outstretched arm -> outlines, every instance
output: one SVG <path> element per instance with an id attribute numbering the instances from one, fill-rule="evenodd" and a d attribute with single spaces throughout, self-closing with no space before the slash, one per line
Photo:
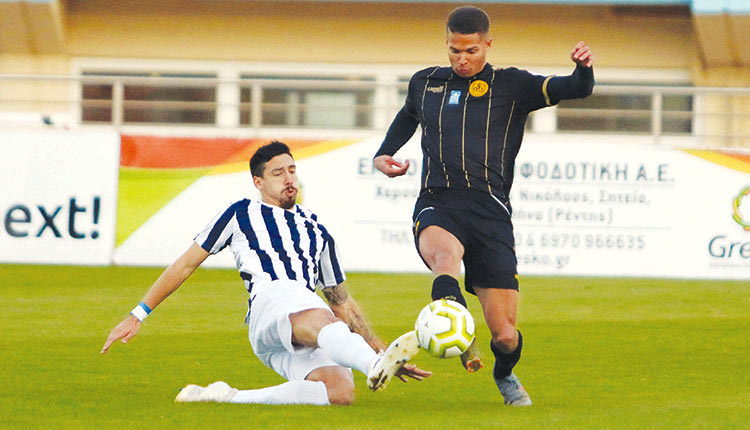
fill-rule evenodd
<path id="1" fill-rule="evenodd" d="M 556 104 L 561 100 L 580 98 L 588 97 L 592 92 L 594 85 L 594 75 L 593 70 L 594 56 L 587 44 L 581 41 L 575 46 L 571 52 L 571 60 L 577 65 L 574 71 L 570 76 L 554 77 L 550 78 L 547 87 L 547 92 L 550 104 Z"/>
<path id="2" fill-rule="evenodd" d="M 197 244 L 193 243 L 190 248 L 186 251 L 171 265 L 164 271 L 147 292 L 142 302 L 152 310 L 181 286 L 184 282 L 210 254 Z M 121 343 L 126 343 L 138 333 L 141 323 L 134 315 L 131 314 L 112 330 L 100 353 L 106 354 L 113 342 L 121 339 Z"/>

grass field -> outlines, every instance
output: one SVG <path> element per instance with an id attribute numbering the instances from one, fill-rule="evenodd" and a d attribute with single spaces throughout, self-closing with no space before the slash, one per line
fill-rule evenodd
<path id="1" fill-rule="evenodd" d="M 519 322 L 525 340 L 524 355 L 516 370 L 535 403 L 531 408 L 506 408 L 491 379 L 488 332 L 481 319 L 475 297 L 468 302 L 479 323 L 478 334 L 487 369 L 468 375 L 456 360 L 437 360 L 421 352 L 414 362 L 436 373 L 422 383 L 393 381 L 383 393 L 370 393 L 364 386 L 364 375 L 355 374 L 359 398 L 352 407 L 276 406 L 172 403 L 180 387 L 188 383 L 206 384 L 220 379 L 243 389 L 279 384 L 284 381 L 255 358 L 249 345 L 243 320 L 247 297 L 236 272 L 227 270 L 201 270 L 151 315 L 136 338 L 128 345 L 116 344 L 106 357 L 98 353 L 109 331 L 129 312 L 161 270 L 152 268 L 33 266 L 0 265 L 0 373 L 0 428 L 210 428 L 453 429 L 513 428 L 570 429 L 744 429 L 750 427 L 750 282 L 533 277 L 523 278 Z M 414 275 L 350 274 L 348 284 L 378 333 L 388 340 L 410 329 L 420 308 L 426 303 L 428 276 Z"/>

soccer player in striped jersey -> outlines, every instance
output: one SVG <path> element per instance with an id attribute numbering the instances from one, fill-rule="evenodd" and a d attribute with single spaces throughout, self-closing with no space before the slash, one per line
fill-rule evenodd
<path id="1" fill-rule="evenodd" d="M 413 135 L 417 127 L 421 125 L 423 158 L 421 190 L 413 215 L 415 240 L 418 252 L 433 274 L 432 299 L 449 298 L 466 305 L 458 282 L 462 260 L 465 268 L 465 289 L 478 297 L 492 337 L 490 346 L 495 358 L 493 376 L 506 404 L 517 406 L 531 405 L 530 398 L 512 370 L 520 358 L 523 340 L 516 326 L 518 295 L 517 264 L 509 198 L 513 177 L 515 160 L 521 145 L 526 119 L 531 111 L 557 104 L 560 100 L 587 97 L 594 86 L 592 53 L 586 43 L 580 42 L 572 49 L 571 60 L 577 65 L 571 75 L 558 77 L 536 75 L 514 68 L 496 68 L 487 63 L 486 56 L 493 40 L 489 36 L 489 19 L 483 10 L 470 6 L 456 8 L 449 16 L 446 27 L 446 43 L 451 67 L 431 67 L 418 72 L 410 79 L 405 105 L 395 117 L 374 160 L 375 167 L 391 178 L 405 174 L 410 165 L 395 160 L 393 156 Z M 460 357 L 468 371 L 478 371 L 482 366 L 475 344 Z"/>
<path id="2" fill-rule="evenodd" d="M 407 377 L 420 380 L 431 373 L 405 363 L 419 350 L 413 333 L 402 336 L 386 347 L 365 321 L 361 309 L 344 287 L 345 275 L 341 267 L 334 240 L 315 214 L 296 203 L 298 188 L 295 162 L 287 146 L 278 141 L 260 147 L 249 161 L 255 187 L 260 191 L 261 200 L 246 199 L 236 202 L 220 213 L 195 239 L 189 249 L 164 271 L 129 316 L 113 329 L 103 346 L 102 353 L 106 353 L 114 341 L 119 340 L 125 343 L 136 335 L 144 318 L 183 283 L 208 256 L 228 247 L 233 252 L 241 277 L 250 296 L 246 321 L 249 326 L 249 339 L 255 353 L 263 363 L 289 381 L 280 385 L 258 389 L 238 390 L 221 381 L 206 386 L 188 385 L 176 397 L 177 402 L 216 402 L 282 404 L 350 405 L 355 395 L 352 368 L 366 374 L 368 387 L 374 391 L 382 389 L 394 375 L 404 381 Z M 327 303 L 314 292 L 321 285 Z"/>

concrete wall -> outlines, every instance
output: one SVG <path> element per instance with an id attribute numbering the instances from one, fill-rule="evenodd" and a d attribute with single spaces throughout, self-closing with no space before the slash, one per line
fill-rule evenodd
<path id="1" fill-rule="evenodd" d="M 67 9 L 67 53 L 72 56 L 85 56 L 273 61 L 402 64 L 432 64 L 445 62 L 444 20 L 456 4 L 429 4 L 305 2 L 219 2 L 166 0 L 161 2 L 112 0 L 105 2 L 79 1 L 70 0 Z M 569 64 L 568 51 L 579 40 L 587 40 L 596 51 L 600 67 L 688 69 L 697 58 L 690 13 L 688 8 L 635 8 L 600 6 L 511 5 L 481 5 L 491 17 L 494 46 L 489 58 L 492 63 L 555 66 Z"/>

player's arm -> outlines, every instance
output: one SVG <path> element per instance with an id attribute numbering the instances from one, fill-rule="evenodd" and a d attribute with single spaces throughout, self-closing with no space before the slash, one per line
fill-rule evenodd
<path id="1" fill-rule="evenodd" d="M 391 178 L 404 175 L 410 166 L 408 160 L 402 163 L 394 159 L 393 156 L 413 135 L 419 123 L 418 119 L 413 109 L 410 105 L 407 98 L 407 102 L 396 115 L 387 132 L 383 142 L 374 157 L 373 162 L 376 168 L 387 176 Z"/>
<path id="2" fill-rule="evenodd" d="M 348 293 L 343 283 L 333 287 L 323 288 L 323 294 L 335 316 L 343 320 L 350 328 L 354 332 L 360 334 L 375 351 L 385 350 L 387 346 L 380 338 L 375 335 L 369 324 L 366 320 L 359 304 Z"/>
<path id="3" fill-rule="evenodd" d="M 556 104 L 561 100 L 580 98 L 588 97 L 592 92 L 594 85 L 594 76 L 593 69 L 594 57 L 589 47 L 583 42 L 579 42 L 571 52 L 571 60 L 577 65 L 572 74 L 568 76 L 550 78 L 545 89 L 548 98 L 552 104 Z"/>
<path id="4" fill-rule="evenodd" d="M 142 301 L 149 309 L 153 310 L 171 294 L 179 288 L 184 282 L 202 263 L 210 254 L 195 242 L 190 248 L 186 251 L 160 275 L 147 292 Z M 122 343 L 126 343 L 136 335 L 142 322 L 132 313 L 113 329 L 107 339 L 101 351 L 102 354 L 106 354 L 111 344 L 120 339 Z"/>

